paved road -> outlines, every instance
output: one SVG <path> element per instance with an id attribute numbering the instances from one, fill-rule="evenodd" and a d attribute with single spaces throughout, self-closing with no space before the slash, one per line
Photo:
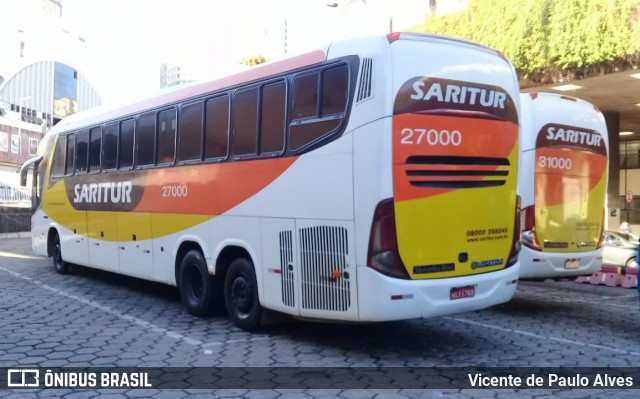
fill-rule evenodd
<path id="1" fill-rule="evenodd" d="M 417 320 L 367 325 L 336 325 L 289 321 L 278 323 L 252 334 L 241 331 L 222 316 L 205 319 L 194 318 L 182 310 L 177 291 L 173 288 L 84 268 L 69 276 L 58 275 L 52 269 L 50 260 L 31 255 L 29 239 L 0 239 L 0 367 L 33 366 L 46 368 L 63 367 L 420 367 L 640 367 L 640 316 L 637 291 L 628 289 L 586 285 L 567 282 L 521 283 L 515 298 L 510 303 L 484 311 L 429 320 Z M 194 390 L 62 390 L 26 390 L 0 391 L 0 397 L 126 398 L 131 397 L 176 398 L 185 397 L 266 398 L 371 398 L 384 399 L 407 398 L 584 398 L 591 397 L 640 398 L 640 390 L 558 390 L 511 389 L 493 390 L 486 389 L 442 390 L 397 389 L 375 390 L 356 389 Z"/>

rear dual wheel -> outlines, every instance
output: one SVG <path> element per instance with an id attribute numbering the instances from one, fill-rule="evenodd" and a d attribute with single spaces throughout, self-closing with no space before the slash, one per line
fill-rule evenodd
<path id="1" fill-rule="evenodd" d="M 215 281 L 209 276 L 207 265 L 203 255 L 201 251 L 193 249 L 187 252 L 182 259 L 179 270 L 178 281 L 178 285 L 182 303 L 188 313 L 198 317 L 202 317 L 210 315 L 218 308 L 216 300 L 218 298 L 215 285 Z"/>
<path id="2" fill-rule="evenodd" d="M 231 263 L 227 272 L 224 286 L 225 304 L 230 318 L 235 325 L 244 330 L 249 331 L 255 330 L 261 326 L 263 312 L 259 301 L 255 270 L 252 263 L 248 260 L 244 258 L 238 258 Z"/>

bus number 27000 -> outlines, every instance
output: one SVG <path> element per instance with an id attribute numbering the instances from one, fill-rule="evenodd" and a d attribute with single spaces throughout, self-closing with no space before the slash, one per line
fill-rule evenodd
<path id="1" fill-rule="evenodd" d="M 162 186 L 162 197 L 186 197 L 188 194 L 188 189 L 186 185 L 164 185 L 166 186 Z"/>
<path id="2" fill-rule="evenodd" d="M 418 129 L 404 128 L 401 132 L 401 144 L 408 145 L 414 145 L 412 144 L 420 145 L 425 144 L 433 146 L 439 145 L 444 146 L 459 146 L 462 142 L 462 133 L 457 130 L 450 131 L 448 130 L 424 129 Z"/>

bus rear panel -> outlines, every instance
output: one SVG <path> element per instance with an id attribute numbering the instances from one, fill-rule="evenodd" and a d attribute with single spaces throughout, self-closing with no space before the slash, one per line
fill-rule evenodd
<path id="1" fill-rule="evenodd" d="M 523 200 L 523 225 L 522 240 L 524 248 L 521 258 L 521 278 L 549 278 L 588 275 L 598 271 L 602 263 L 601 251 L 603 232 L 608 163 L 606 126 L 601 113 L 591 104 L 574 98 L 547 93 L 522 94 L 523 113 L 525 122 L 523 126 L 523 161 L 525 166 L 521 174 L 521 188 Z"/>
<path id="2" fill-rule="evenodd" d="M 361 318 L 382 318 L 428 317 L 482 308 L 509 300 L 515 291 L 518 272 L 518 240 L 519 206 L 516 194 L 519 134 L 517 84 L 511 65 L 495 51 L 465 42 L 422 36 L 402 36 L 391 44 L 391 64 L 394 80 L 392 98 L 391 132 L 392 198 L 382 199 L 375 207 L 366 270 L 359 270 Z M 367 286 L 384 286 L 383 294 Z"/>

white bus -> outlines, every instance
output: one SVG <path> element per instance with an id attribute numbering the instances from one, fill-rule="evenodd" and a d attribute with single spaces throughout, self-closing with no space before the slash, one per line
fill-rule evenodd
<path id="1" fill-rule="evenodd" d="M 234 324 L 249 331 L 260 326 L 264 308 L 301 318 L 366 322 L 438 316 L 480 309 L 511 300 L 518 280 L 519 208 L 516 193 L 519 131 L 518 116 L 518 82 L 512 65 L 499 52 L 465 41 L 427 35 L 397 34 L 346 41 L 278 62 L 266 64 L 220 80 L 191 85 L 131 105 L 74 115 L 60 122 L 43 139 L 39 155 L 30 162 L 37 172 L 34 185 L 33 248 L 37 253 L 52 256 L 56 271 L 66 273 L 69 262 L 177 286 L 187 311 L 200 317 L 218 307 L 225 306 Z"/>
<path id="2" fill-rule="evenodd" d="M 519 172 L 519 186 L 523 209 L 521 267 L 520 278 L 527 279 L 562 278 L 593 274 L 601 269 L 605 203 L 608 171 L 608 134 L 603 114 L 593 105 L 583 100 L 552 93 L 523 93 L 521 97 L 522 126 L 521 133 L 521 166 Z"/>

